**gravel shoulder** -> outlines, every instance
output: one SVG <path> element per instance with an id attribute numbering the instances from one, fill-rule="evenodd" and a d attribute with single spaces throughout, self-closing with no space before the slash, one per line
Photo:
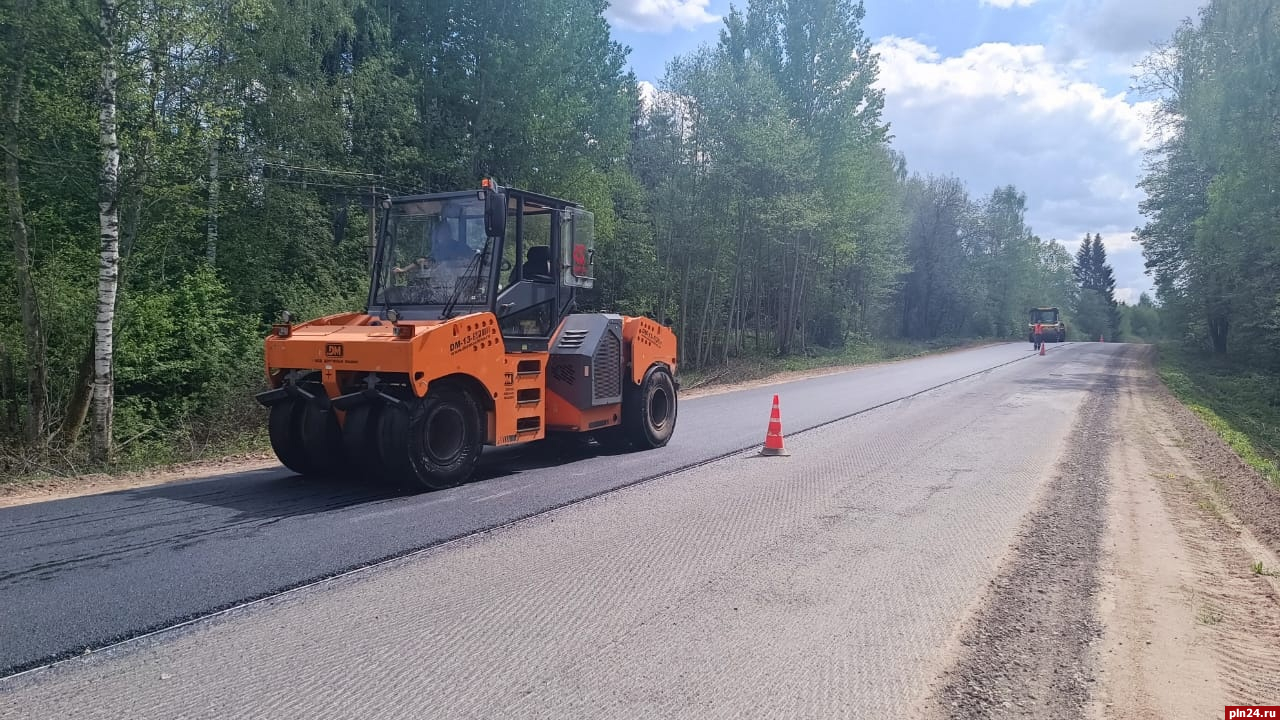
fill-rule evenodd
<path id="1" fill-rule="evenodd" d="M 1031 446 L 1022 449 L 1027 464 L 1053 464 L 1053 473 L 1039 496 L 1038 506 L 1022 523 L 1016 541 L 1003 560 L 1000 572 L 991 580 L 980 606 L 967 620 L 952 641 L 953 660 L 920 708 L 920 716 L 942 718 L 1022 717 L 1080 719 L 1095 679 L 1089 660 L 1090 647 L 1102 631 L 1092 605 L 1098 587 L 1098 565 L 1105 527 L 1105 504 L 1110 485 L 1106 470 L 1108 449 L 1116 436 L 1117 373 L 1131 360 L 1127 347 L 1107 370 L 1086 383 L 1089 391 L 1062 450 Z M 1043 379 L 1044 392 L 1052 392 L 1081 379 L 1051 375 Z"/>

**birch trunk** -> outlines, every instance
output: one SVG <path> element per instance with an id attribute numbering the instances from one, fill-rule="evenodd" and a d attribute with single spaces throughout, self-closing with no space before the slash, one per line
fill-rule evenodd
<path id="1" fill-rule="evenodd" d="M 116 0 L 100 0 L 100 26 L 103 53 L 99 110 L 101 165 L 99 208 L 100 224 L 100 249 L 94 356 L 93 422 L 91 457 L 95 462 L 106 463 L 112 460 L 114 321 L 117 291 L 119 252 L 119 210 L 118 206 L 120 151 L 117 133 L 117 116 L 116 93 L 118 79 L 115 40 L 117 7 Z"/>
<path id="2" fill-rule="evenodd" d="M 733 260 L 734 270 L 734 280 L 722 352 L 721 362 L 727 365 L 732 343 L 736 345 L 735 336 L 735 314 L 740 315 L 741 299 L 740 300 L 744 262 L 743 250 L 745 244 L 746 214 L 744 207 L 739 203 L 738 214 L 737 244 Z"/>
<path id="3" fill-rule="evenodd" d="M 722 348 L 721 359 L 721 364 L 727 364 L 730 352 L 731 346 L 734 341 L 734 329 L 735 315 L 738 311 L 739 303 L 739 289 L 741 274 L 740 268 L 735 274 L 733 288 L 731 294 L 731 302 L 727 318 Z"/>
<path id="4" fill-rule="evenodd" d="M 759 263 L 757 262 L 752 272 L 753 280 L 752 284 L 753 290 L 754 309 L 753 313 L 754 325 L 753 346 L 754 352 L 759 353 L 761 350 L 761 337 L 763 333 L 762 314 L 762 296 L 766 293 L 760 278 Z"/>
<path id="5" fill-rule="evenodd" d="M 697 348 L 694 361 L 700 366 L 705 366 L 709 352 L 708 346 L 710 341 L 709 334 L 714 331 L 708 329 L 711 321 L 715 287 L 718 281 L 718 273 L 717 269 L 719 257 L 718 246 L 717 251 L 713 257 L 709 273 L 703 311 L 699 326 Z"/>
<path id="6" fill-rule="evenodd" d="M 18 67 L 10 93 L 9 119 L 10 129 L 5 155 L 5 180 L 12 240 L 14 248 L 15 272 L 26 351 L 28 409 L 25 426 L 26 441 L 34 449 L 43 450 L 47 444 L 45 429 L 48 399 L 46 344 L 37 296 L 32 275 L 29 235 L 25 220 L 20 181 L 20 169 L 15 139 L 20 122 L 22 85 L 24 81 L 24 67 Z"/>
<path id="7" fill-rule="evenodd" d="M 210 266 L 216 266 L 218 244 L 219 200 L 219 150 L 221 133 L 215 130 L 210 142 L 209 159 L 209 178 L 206 258 Z"/>
<path id="8" fill-rule="evenodd" d="M 682 367 L 688 364 L 688 344 L 687 339 L 689 301 L 688 303 L 692 258 L 690 253 L 686 258 L 683 277 L 682 288 L 679 301 L 679 307 L 680 327 L 678 349 L 679 363 Z"/>
<path id="9" fill-rule="evenodd" d="M 802 269 L 803 251 L 802 246 L 803 238 L 797 236 L 795 240 L 795 254 L 794 263 L 791 269 L 791 278 L 787 288 L 785 322 L 780 329 L 783 338 L 779 348 L 780 354 L 786 355 L 792 351 L 796 318 L 798 314 L 798 290 L 799 280 Z"/>
<path id="10" fill-rule="evenodd" d="M 226 51 L 224 40 L 225 36 L 220 34 L 213 71 L 213 80 L 214 96 L 209 104 L 211 116 L 211 126 L 209 154 L 209 180 L 206 236 L 206 257 L 210 267 L 216 267 L 219 240 L 220 160 L 220 152 L 224 134 L 223 101 L 226 94 L 226 83 L 224 70 Z M 158 97 L 155 92 L 159 74 L 159 62 L 153 56 L 152 65 L 152 98 Z M 231 2 L 225 2 L 222 8 L 221 18 L 224 28 L 231 27 L 230 10 Z M 155 117 L 155 107 L 153 101 L 152 116 L 153 122 Z"/>
<path id="11" fill-rule="evenodd" d="M 145 133 L 136 155 L 139 172 L 133 185 L 133 202 L 124 203 L 127 209 L 120 236 L 118 263 L 126 264 L 136 240 L 140 224 L 144 193 L 148 180 L 151 161 L 152 138 L 159 133 L 158 114 L 156 104 L 159 94 L 161 67 L 159 56 L 153 51 L 151 61 L 151 74 L 149 82 L 150 98 L 148 121 L 152 133 Z M 89 337 L 77 369 L 76 380 L 68 403 L 60 432 L 62 442 L 73 445 L 78 439 L 88 415 L 95 385 L 95 361 L 97 346 L 97 330 L 95 326 Z M 117 272 L 117 292 L 123 292 L 126 279 L 123 272 Z"/>

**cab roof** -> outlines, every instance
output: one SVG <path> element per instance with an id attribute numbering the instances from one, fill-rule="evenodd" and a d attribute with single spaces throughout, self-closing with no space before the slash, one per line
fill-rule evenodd
<path id="1" fill-rule="evenodd" d="M 510 207 L 515 207 L 512 203 L 517 198 L 521 199 L 526 208 L 545 209 L 583 208 L 582 204 L 517 188 L 503 187 L 499 190 L 507 196 Z M 473 190 L 463 190 L 434 193 L 415 194 L 399 196 L 393 196 L 387 199 L 393 204 L 437 200 L 445 200 L 461 198 L 477 198 L 479 193 L 483 193 L 485 188 L 478 188 Z"/>

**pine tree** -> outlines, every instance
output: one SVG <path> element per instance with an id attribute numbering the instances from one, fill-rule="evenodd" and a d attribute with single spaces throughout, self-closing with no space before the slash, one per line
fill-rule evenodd
<path id="1" fill-rule="evenodd" d="M 1120 324 L 1120 310 L 1114 296 L 1115 282 L 1113 271 L 1107 262 L 1106 251 L 1099 232 L 1091 236 L 1087 234 L 1077 254 L 1073 270 L 1080 292 L 1075 310 L 1077 326 L 1090 338 L 1100 335 L 1115 336 Z"/>
<path id="2" fill-rule="evenodd" d="M 1083 290 L 1092 286 L 1090 272 L 1092 265 L 1092 240 L 1087 232 L 1086 236 L 1077 252 L 1073 272 L 1077 285 Z"/>
<path id="3" fill-rule="evenodd" d="M 1092 279 L 1094 284 L 1093 289 L 1097 291 L 1106 302 L 1108 321 L 1108 330 L 1111 335 L 1116 335 L 1120 321 L 1120 312 L 1114 293 L 1116 284 L 1112 269 L 1107 262 L 1106 251 L 1099 233 L 1094 235 L 1091 268 Z"/>

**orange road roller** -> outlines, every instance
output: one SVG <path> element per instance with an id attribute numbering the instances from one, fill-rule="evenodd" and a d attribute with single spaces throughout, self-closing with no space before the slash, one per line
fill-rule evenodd
<path id="1" fill-rule="evenodd" d="M 660 448 L 671 439 L 677 419 L 677 339 L 669 327 L 650 318 L 575 311 L 575 292 L 593 287 L 593 215 L 578 204 L 485 181 L 478 190 L 382 198 L 377 201 L 378 230 L 366 310 L 296 323 L 284 312 L 264 342 L 268 389 L 255 396 L 269 410 L 268 429 L 273 451 L 286 467 L 304 476 L 349 475 L 383 479 L 428 490 L 455 486 L 471 478 L 483 446 L 507 446 L 565 436 L 589 436 L 604 444 L 636 450 Z"/>

